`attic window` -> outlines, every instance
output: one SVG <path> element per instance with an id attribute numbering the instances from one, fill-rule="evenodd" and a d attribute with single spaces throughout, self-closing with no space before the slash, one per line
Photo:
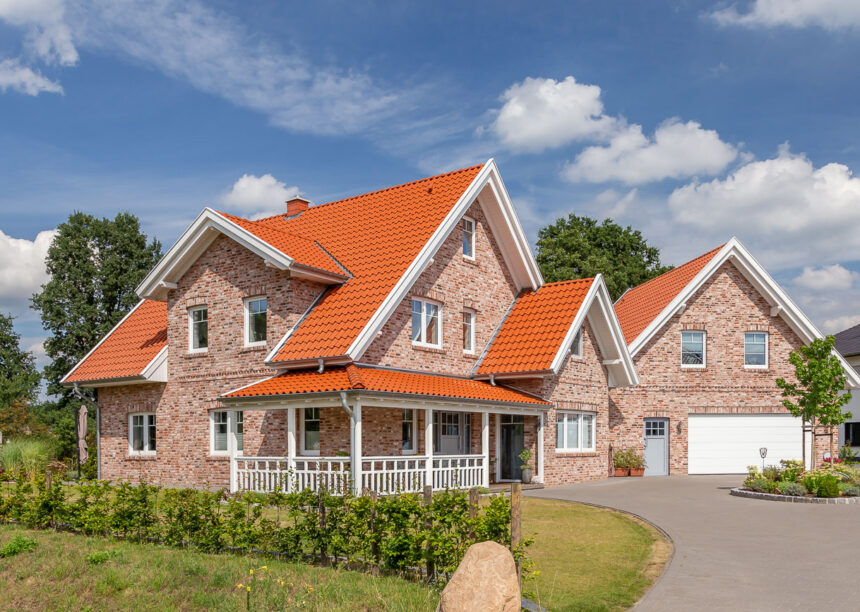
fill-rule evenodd
<path id="1" fill-rule="evenodd" d="M 416 345 L 428 346 L 436 348 L 441 348 L 441 306 L 437 303 L 425 300 L 412 299 L 412 342 Z"/>
<path id="2" fill-rule="evenodd" d="M 208 308 L 204 306 L 189 308 L 189 350 L 192 352 L 202 352 L 208 350 Z"/>
<path id="3" fill-rule="evenodd" d="M 580 327 L 577 332 L 572 343 L 571 348 L 571 355 L 578 358 L 581 358 L 583 354 L 583 348 L 582 327 Z"/>
<path id="4" fill-rule="evenodd" d="M 475 221 L 465 216 L 462 221 L 462 238 L 463 256 L 468 259 L 475 260 Z"/>

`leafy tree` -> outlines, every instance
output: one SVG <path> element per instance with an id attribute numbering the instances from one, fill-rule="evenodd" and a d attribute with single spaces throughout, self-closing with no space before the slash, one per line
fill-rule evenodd
<path id="1" fill-rule="evenodd" d="M 626 291 L 672 268 L 661 266 L 658 249 L 649 245 L 638 230 L 634 230 L 629 226 L 625 228 L 606 218 L 601 224 L 589 217 L 571 214 L 566 218 L 560 218 L 554 223 L 539 230 L 537 245 L 537 260 L 544 278 L 549 282 L 592 277 L 601 272 L 613 301 Z"/>
<path id="2" fill-rule="evenodd" d="M 36 414 L 24 400 L 18 400 L 9 405 L 0 409 L 0 433 L 2 433 L 4 440 L 19 437 L 23 435 L 40 434 L 45 433 L 46 429 L 45 425 L 41 423 Z"/>
<path id="3" fill-rule="evenodd" d="M 13 330 L 13 317 L 0 314 L 0 412 L 7 410 L 14 404 L 36 399 L 40 378 L 33 356 L 20 348 L 20 335 Z"/>
<path id="4" fill-rule="evenodd" d="M 852 417 L 851 413 L 841 411 L 842 407 L 850 401 L 851 393 L 845 391 L 845 378 L 844 371 L 839 359 L 833 353 L 835 338 L 831 335 L 823 339 L 816 339 L 810 344 L 790 353 L 789 361 L 795 368 L 796 382 L 789 382 L 781 378 L 776 379 L 776 383 L 782 392 L 784 406 L 795 416 L 801 418 L 812 426 L 812 467 L 816 466 L 816 440 L 815 433 L 819 425 L 828 428 L 831 435 L 830 444 L 831 462 L 836 456 L 834 449 L 833 429 Z"/>

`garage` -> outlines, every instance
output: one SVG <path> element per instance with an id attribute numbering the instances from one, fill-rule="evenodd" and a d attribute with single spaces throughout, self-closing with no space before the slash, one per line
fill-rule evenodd
<path id="1" fill-rule="evenodd" d="M 801 459 L 803 455 L 802 440 L 803 436 L 801 420 L 786 414 L 690 414 L 688 419 L 688 473 L 696 474 L 746 473 L 748 465 L 761 465 L 760 447 L 767 448 L 766 465 L 778 464 L 781 459 Z"/>

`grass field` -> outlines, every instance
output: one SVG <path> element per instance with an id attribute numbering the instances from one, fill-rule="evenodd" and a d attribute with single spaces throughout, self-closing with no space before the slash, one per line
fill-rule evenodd
<path id="1" fill-rule="evenodd" d="M 9 525 L 0 527 L 0 548 L 19 534 L 37 541 L 36 549 L 0 560 L 0 609 L 90 610 L 127 610 L 146 609 L 169 610 L 245 610 L 249 601 L 252 610 L 285 609 L 333 610 L 434 610 L 439 594 L 424 585 L 394 577 L 380 577 L 349 571 L 230 555 L 215 555 L 50 531 L 32 531 Z M 536 591 L 539 603 L 551 610 L 622 610 L 634 604 L 660 572 L 671 548 L 653 528 L 616 513 L 585 506 L 545 500 L 525 499 L 523 510 L 524 531 L 536 538 L 531 553 L 541 574 L 528 588 Z M 251 585 L 250 593 L 236 585 Z"/>

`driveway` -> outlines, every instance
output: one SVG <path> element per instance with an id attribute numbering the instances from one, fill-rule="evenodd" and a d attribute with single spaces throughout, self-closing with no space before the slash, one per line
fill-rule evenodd
<path id="1" fill-rule="evenodd" d="M 856 582 L 860 561 L 860 505 L 826 505 L 773 502 L 730 496 L 728 489 L 739 484 L 743 476 L 674 476 L 645 478 L 613 478 L 597 482 L 525 492 L 527 496 L 599 504 L 633 513 L 657 525 L 672 537 L 675 547 L 674 557 L 663 575 L 635 608 L 637 612 L 687 610 L 763 610 L 858 609 Z"/>

